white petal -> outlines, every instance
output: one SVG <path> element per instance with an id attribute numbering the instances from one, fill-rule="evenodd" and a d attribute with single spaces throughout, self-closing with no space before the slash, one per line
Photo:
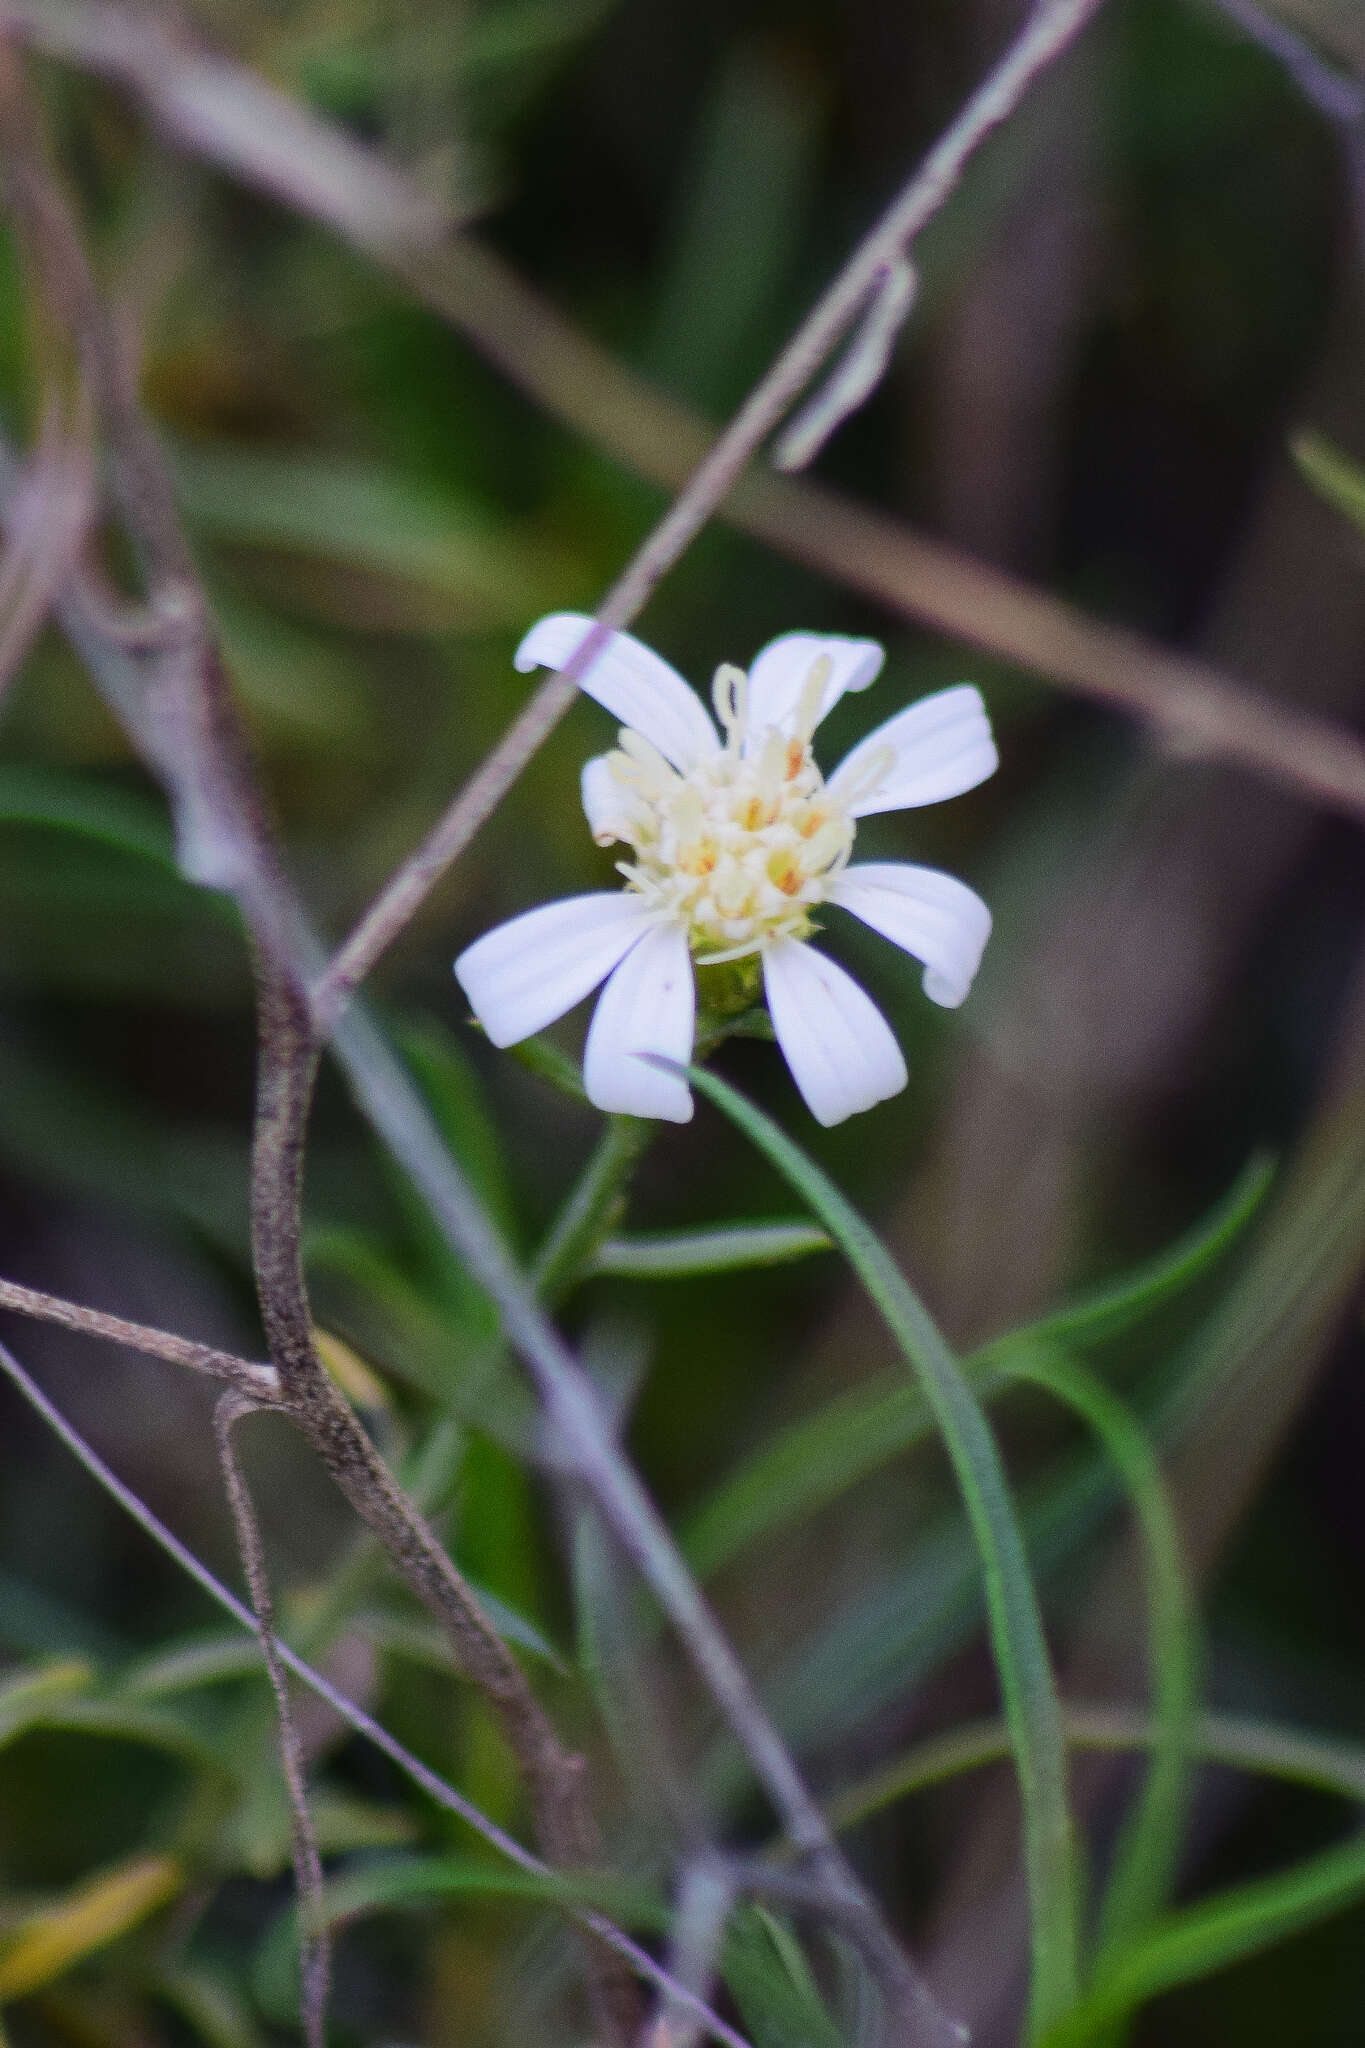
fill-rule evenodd
<path id="1" fill-rule="evenodd" d="M 830 668 L 814 723 L 818 725 L 846 691 L 866 689 L 880 672 L 885 657 L 882 647 L 871 640 L 795 632 L 779 636 L 760 651 L 749 669 L 748 722 L 753 732 L 772 724 L 788 730 L 800 703 L 808 677 L 817 660 L 828 658 Z"/>
<path id="2" fill-rule="evenodd" d="M 595 842 L 604 846 L 625 837 L 624 824 L 625 797 L 621 787 L 610 770 L 607 756 L 597 756 L 586 761 L 581 774 L 581 794 L 584 811 Z"/>
<path id="3" fill-rule="evenodd" d="M 598 1002 L 587 1037 L 584 1062 L 584 1083 L 589 1099 L 602 1110 L 679 1122 L 689 1121 L 694 1110 L 690 1093 L 683 1080 L 652 1065 L 640 1054 L 658 1054 L 681 1064 L 691 1058 L 695 1003 L 693 974 L 685 932 L 676 927 L 656 925 L 624 958 L 611 977 Z"/>
<path id="4" fill-rule="evenodd" d="M 493 1045 L 512 1045 L 545 1027 L 590 994 L 648 929 L 651 919 L 640 897 L 623 892 L 596 892 L 549 903 L 494 928 L 466 949 L 455 962 L 454 972 Z"/>
<path id="5" fill-rule="evenodd" d="M 828 1127 L 901 1091 L 908 1078 L 904 1059 L 885 1019 L 860 986 L 831 960 L 802 940 L 782 939 L 763 953 L 766 996 L 776 1036 L 800 1091 L 816 1120 Z"/>
<path id="6" fill-rule="evenodd" d="M 933 1001 L 950 1008 L 960 1005 L 968 994 L 993 924 L 990 911 L 982 899 L 965 883 L 941 871 L 905 863 L 858 863 L 844 870 L 829 890 L 829 898 L 925 964 L 924 991 Z"/>
<path id="7" fill-rule="evenodd" d="M 577 685 L 627 726 L 641 733 L 675 766 L 683 770 L 721 745 L 710 717 L 695 692 L 668 663 L 637 639 L 623 632 L 610 632 Z M 515 665 L 522 673 L 542 665 L 558 671 L 566 669 L 596 623 L 589 616 L 565 613 L 543 617 L 525 636 L 515 655 Z"/>
<path id="8" fill-rule="evenodd" d="M 959 685 L 928 697 L 902 711 L 856 745 L 829 779 L 828 790 L 838 797 L 851 790 L 850 813 L 855 817 L 934 803 L 969 790 L 991 775 L 999 763 L 983 701 L 975 686 Z M 883 752 L 887 757 L 884 769 L 877 774 L 873 757 Z"/>

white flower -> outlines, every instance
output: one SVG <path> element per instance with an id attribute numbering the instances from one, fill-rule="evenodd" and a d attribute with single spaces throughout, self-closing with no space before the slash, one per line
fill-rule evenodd
<path id="1" fill-rule="evenodd" d="M 969 684 L 946 689 L 901 711 L 853 748 L 826 783 L 811 756 L 813 730 L 846 691 L 868 688 L 882 667 L 883 650 L 873 641 L 791 632 L 765 646 L 748 671 L 720 667 L 712 689 L 720 734 L 692 689 L 665 661 L 627 633 L 615 632 L 578 680 L 583 690 L 624 722 L 617 751 L 588 761 L 582 776 L 583 807 L 597 843 L 625 842 L 634 858 L 618 863 L 626 888 L 550 902 L 492 930 L 460 955 L 454 971 L 492 1043 L 505 1047 L 540 1031 L 606 981 L 588 1033 L 583 1073 L 588 1096 L 600 1109 L 683 1122 L 693 1113 L 686 1084 L 639 1055 L 689 1060 L 696 1008 L 694 966 L 756 959 L 778 1043 L 812 1115 L 828 1126 L 897 1093 L 908 1080 L 904 1060 L 885 1019 L 856 982 L 811 943 L 816 908 L 830 903 L 850 912 L 923 963 L 925 994 L 948 1008 L 965 1000 L 991 928 L 990 912 L 973 890 L 946 873 L 897 861 L 849 865 L 858 818 L 928 804 L 971 789 L 995 771 L 997 756 L 980 694 Z M 579 614 L 555 614 L 535 624 L 516 653 L 517 669 L 566 669 L 595 622 Z"/>

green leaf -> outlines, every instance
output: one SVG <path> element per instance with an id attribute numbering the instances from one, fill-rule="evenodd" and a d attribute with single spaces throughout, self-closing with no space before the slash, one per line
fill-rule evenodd
<path id="1" fill-rule="evenodd" d="M 690 1068 L 690 1080 L 734 1121 L 808 1203 L 848 1257 L 914 1371 L 946 1445 L 964 1500 L 983 1568 L 992 1645 L 1015 1749 L 1025 1832 L 1025 1861 L 1032 1917 L 1033 1969 L 1031 2020 L 1035 2033 L 1053 2022 L 1074 2000 L 1078 1973 L 1075 1856 L 1067 1798 L 1066 1756 L 1060 1710 L 1024 1543 L 998 1452 L 980 1405 L 936 1326 L 874 1233 L 823 1172 L 764 1114 L 706 1069 Z"/>
<path id="2" fill-rule="evenodd" d="M 597 1273 L 644 1279 L 678 1278 L 785 1264 L 833 1247 L 828 1233 L 803 1221 L 734 1223 L 690 1232 L 635 1234 L 607 1239 L 599 1248 L 591 1270 Z"/>
<path id="3" fill-rule="evenodd" d="M 1365 1898 L 1365 1836 L 1359 1835 L 1278 1875 L 1227 1890 L 1178 1912 L 1124 1952 L 1095 1981 L 1081 2002 L 1045 2034 L 1039 2048 L 1078 2048 L 1150 1998 L 1208 1976 L 1297 1933 Z"/>
<path id="4" fill-rule="evenodd" d="M 171 828 L 163 807 L 150 798 L 139 796 L 106 781 L 76 776 L 68 771 L 8 761 L 0 765 L 0 823 L 40 827 L 60 831 L 153 866 L 178 879 Z M 193 893 L 189 883 L 180 884 L 187 894 Z"/>
<path id="5" fill-rule="evenodd" d="M 1258 1153 L 1252 1157 L 1229 1192 L 1192 1230 L 1158 1255 L 1110 1285 L 1088 1293 L 1035 1321 L 1019 1334 L 1045 1339 L 1065 1339 L 1072 1345 L 1104 1341 L 1123 1332 L 1197 1280 L 1237 1243 L 1260 1210 L 1275 1178 L 1275 1160 L 1270 1154 Z"/>
<path id="6" fill-rule="evenodd" d="M 174 456 L 179 495 L 195 528 L 230 543 L 317 561 L 337 573 L 326 586 L 302 585 L 327 616 L 396 631 L 483 630 L 522 623 L 583 578 L 565 550 L 525 538 L 474 500 L 390 470 L 315 453 L 281 453 L 257 447 L 206 442 L 180 445 Z"/>
<path id="7" fill-rule="evenodd" d="M 1365 1747 L 1342 1738 L 1285 1727 L 1251 1718 L 1209 1713 L 1192 1722 L 1187 1735 L 1190 1753 L 1201 1761 L 1306 1787 L 1365 1806 Z M 832 1826 L 840 1832 L 857 1826 L 901 1799 L 968 1771 L 1010 1759 L 1010 1735 L 1002 1719 L 961 1725 L 917 1744 L 910 1751 L 834 1796 L 826 1807 Z M 1164 1738 L 1156 1721 L 1131 1708 L 1070 1704 L 1063 1710 L 1068 1747 L 1111 1753 L 1154 1748 Z"/>
<path id="8" fill-rule="evenodd" d="M 200 1729 L 168 1711 L 114 1696 L 59 1699 L 31 1712 L 24 1725 L 29 1728 L 58 1729 L 105 1739 L 124 1741 L 157 1749 L 217 1775 L 234 1776 L 235 1761 Z"/>
<path id="9" fill-rule="evenodd" d="M 199 1635 L 163 1647 L 157 1652 L 126 1667 L 117 1682 L 120 1693 L 137 1698 L 171 1695 L 223 1682 L 266 1676 L 259 1644 L 252 1636 L 237 1633 Z"/>
<path id="10" fill-rule="evenodd" d="M 579 1102 L 586 1102 L 586 1096 L 580 1069 L 576 1062 L 550 1039 L 539 1035 L 521 1041 L 508 1049 L 512 1057 L 529 1072 L 546 1081 L 560 1092 Z"/>
<path id="11" fill-rule="evenodd" d="M 24 1731 L 53 1704 L 86 1692 L 94 1682 L 93 1668 L 83 1660 L 62 1658 L 33 1671 L 25 1671 L 0 1687 L 0 1747 Z"/>
<path id="12" fill-rule="evenodd" d="M 448 1636 L 437 1626 L 418 1618 L 370 1610 L 355 1616 L 355 1624 L 376 1646 L 388 1653 L 449 1673 L 455 1665 Z M 566 1669 L 562 1656 L 533 1622 L 474 1579 L 470 1585 L 498 1632 L 503 1637 L 562 1673 Z"/>
<path id="13" fill-rule="evenodd" d="M 719 1570 L 747 1545 L 829 1504 L 862 1476 L 922 1443 L 933 1428 L 932 1414 L 918 1387 L 906 1385 L 900 1374 L 887 1374 L 844 1394 L 764 1444 L 693 1514 L 682 1539 L 692 1567 L 704 1576 Z M 1269 1159 L 1253 1158 L 1225 1199 L 1185 1238 L 1123 1278 L 1049 1314 L 962 1362 L 977 1396 L 987 1401 L 1012 1377 L 998 1362 L 1014 1342 L 1067 1339 L 1070 1344 L 1097 1342 L 1118 1334 L 1203 1274 L 1239 1240 L 1262 1204 L 1273 1176 Z"/>
<path id="14" fill-rule="evenodd" d="M 396 1854 L 381 1857 L 330 1882 L 324 1891 L 323 1914 L 332 1927 L 371 1913 L 430 1908 L 451 1900 L 483 1899 L 570 1912 L 580 1909 L 603 1911 L 619 1924 L 657 1933 L 666 1932 L 670 1916 L 666 1903 L 645 1887 L 596 1872 L 539 1875 L 472 1857 Z M 262 2010 L 273 2020 L 292 2024 L 297 2018 L 298 1914 L 292 1905 L 278 1916 L 257 1951 L 252 1983 Z"/>
<path id="15" fill-rule="evenodd" d="M 619 1923 L 659 1932 L 667 1928 L 670 1916 L 666 1903 L 648 1887 L 614 1875 L 590 1871 L 539 1875 L 468 1856 L 390 1857 L 329 1883 L 325 1896 L 326 1917 L 332 1922 L 353 1918 L 362 1913 L 448 1899 L 476 1897 L 517 1901 L 561 1909 L 582 1907 L 606 1912 Z"/>
<path id="16" fill-rule="evenodd" d="M 230 1979 L 207 1967 L 176 1962 L 159 1968 L 148 1981 L 152 1993 L 164 2001 L 209 2048 L 262 2048 L 261 2035 Z"/>
<path id="17" fill-rule="evenodd" d="M 27 1917 L 0 1951 L 0 2002 L 26 1997 L 64 1974 L 75 1962 L 115 1941 L 182 1891 L 187 1877 L 177 1860 L 161 1855 L 135 1857 L 83 1882 L 55 1903 Z"/>
<path id="18" fill-rule="evenodd" d="M 198 1729 L 177 1715 L 115 1695 L 94 1694 L 95 1675 L 89 1664 L 78 1660 L 63 1660 L 15 1678 L 0 1691 L 0 1748 L 34 1729 L 57 1729 L 143 1744 L 174 1754 L 219 1773 L 228 1766 Z"/>
<path id="19" fill-rule="evenodd" d="M 175 866 L 169 827 L 160 805 L 105 780 L 38 765 L 0 763 L 0 913 L 6 938 L 0 960 L 6 980 L 22 976 L 119 996 L 147 993 L 178 1004 L 215 1004 L 241 993 L 247 985 L 246 958 L 235 911 L 226 897 L 188 884 Z"/>
<path id="20" fill-rule="evenodd" d="M 826 2011 L 797 1942 L 782 1921 L 759 1906 L 741 1906 L 732 1916 L 722 1952 L 722 1972 L 756 2048 L 841 2048 L 843 2038 Z"/>
<path id="21" fill-rule="evenodd" d="M 1324 438 L 1314 433 L 1304 433 L 1291 440 L 1291 452 L 1303 475 L 1324 500 L 1361 530 L 1365 532 L 1365 470 Z"/>
<path id="22" fill-rule="evenodd" d="M 404 1026 L 397 1034 L 401 1050 L 444 1137 L 500 1231 L 509 1238 L 515 1237 L 514 1204 L 500 1134 L 491 1116 L 479 1078 L 453 1031 L 430 1016 Z"/>
<path id="23" fill-rule="evenodd" d="M 716 1572 L 754 1541 L 830 1503 L 860 1477 L 924 1440 L 933 1430 L 933 1413 L 918 1386 L 906 1384 L 901 1374 L 887 1374 L 842 1396 L 766 1443 L 693 1514 L 682 1532 L 682 1546 L 692 1568 L 704 1578 Z"/>
<path id="24" fill-rule="evenodd" d="M 1076 1411 L 1096 1434 L 1121 1477 L 1136 1516 L 1144 1549 L 1149 1613 L 1148 1669 L 1151 1675 L 1157 1734 L 1151 1763 L 1138 1803 L 1121 1835 L 1100 1918 L 1098 1941 L 1100 1955 L 1123 1945 L 1163 1905 L 1175 1875 L 1180 1851 L 1189 1736 L 1197 1705 L 1200 1658 L 1192 1596 L 1184 1565 L 1179 1534 L 1154 1450 L 1130 1411 L 1101 1381 L 1052 1346 L 1021 1340 L 1007 1351 L 1002 1362 L 1012 1375 L 1031 1382 Z"/>
<path id="25" fill-rule="evenodd" d="M 487 1370 L 500 1351 L 500 1322 L 495 1307 L 454 1254 L 405 1177 L 385 1160 L 381 1163 L 402 1218 L 402 1242 L 396 1247 L 370 1231 L 335 1227 L 309 1230 L 305 1244 L 306 1263 L 324 1303 L 323 1320 L 338 1324 L 361 1352 L 447 1407 L 457 1409 L 471 1382 L 479 1399 L 485 1398 Z M 478 1078 L 452 1033 L 429 1017 L 397 1033 L 405 1060 L 445 1139 L 505 1238 L 515 1240 L 513 1201 L 498 1138 Z"/>
<path id="26" fill-rule="evenodd" d="M 381 1363 L 385 1372 L 446 1406 L 452 1399 L 452 1369 L 462 1344 L 448 1304 L 435 1299 L 429 1277 L 420 1282 L 403 1270 L 387 1247 L 372 1233 L 356 1229 L 325 1227 L 306 1231 L 305 1259 L 311 1285 L 325 1321 L 340 1325 L 363 1354 Z M 487 1340 L 481 1332 L 475 1337 L 480 1349 Z"/>

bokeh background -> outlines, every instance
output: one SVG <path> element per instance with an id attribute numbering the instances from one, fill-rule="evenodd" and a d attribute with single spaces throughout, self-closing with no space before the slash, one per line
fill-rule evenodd
<path id="1" fill-rule="evenodd" d="M 1004 761 L 993 783 L 943 809 L 872 821 L 869 843 L 967 876 L 996 908 L 996 937 L 966 1010 L 936 1012 L 904 958 L 854 931 L 837 942 L 907 1045 L 913 1080 L 900 1100 L 829 1135 L 810 1124 L 772 1047 L 732 1045 L 721 1068 L 794 1130 L 879 1225 L 956 1342 L 968 1347 L 1133 1264 L 1199 1224 L 1259 1153 L 1276 1162 L 1259 1218 L 1195 1285 L 1096 1356 L 1118 1387 L 1203 1371 L 1169 1458 L 1207 1626 L 1207 1688 L 1218 1705 L 1365 1738 L 1365 1428 L 1360 1281 L 1365 1249 L 1365 853 L 1359 828 L 1249 776 L 1163 754 L 1133 722 L 868 602 L 719 522 L 668 579 L 638 630 L 697 682 L 793 626 L 874 634 L 889 650 L 882 681 L 831 719 L 825 758 L 915 695 L 969 676 L 987 695 Z M 921 299 L 883 387 L 820 460 L 822 481 L 1103 617 L 1199 652 L 1250 684 L 1358 726 L 1365 681 L 1365 540 L 1294 455 L 1305 434 L 1365 457 L 1365 228 L 1337 136 L 1274 63 L 1204 0 L 1116 0 L 984 153 L 921 245 Z M 132 334 L 295 872 L 323 927 L 340 936 L 524 700 L 510 653 L 541 611 L 591 607 L 662 508 L 660 491 L 517 390 L 447 322 L 333 235 L 169 148 L 116 90 L 49 61 L 39 68 L 52 137 Z M 289 91 L 404 162 L 508 264 L 622 364 L 704 417 L 725 416 L 1019 20 L 1018 0 L 278 0 L 232 0 L 185 16 Z M 8 692 L 0 756 L 0 1264 L 13 1278 L 256 1354 L 244 1199 L 254 1043 L 246 959 L 232 914 L 175 875 L 164 811 L 65 644 L 48 633 Z M 137 1736 L 132 1711 L 31 1717 L 0 1750 L 0 1925 L 127 1857 L 175 1854 L 185 1875 L 169 1902 L 15 2002 L 5 2022 L 21 2044 L 256 2043 L 288 2032 L 287 1843 L 263 1686 L 232 1663 L 207 1607 L 5 1390 L 0 1392 L 0 1649 L 12 1679 L 61 1659 L 144 1679 L 235 1772 Z M 333 1081 L 323 1077 L 308 1185 L 309 1265 L 320 1321 L 371 1368 L 374 1425 L 398 1452 L 442 1422 L 450 1465 L 445 1531 L 463 1565 L 524 1619 L 548 1696 L 595 1759 L 615 1840 L 639 1843 L 658 1757 L 612 1749 L 577 1658 L 586 1609 L 630 1620 L 617 1578 L 534 1467 L 527 1405 L 479 1294 L 445 1256 Z M 711 1561 L 712 1592 L 818 1786 L 835 1788 L 930 1731 L 993 1709 L 993 1682 L 942 1460 L 895 1460 Z M 888 1344 L 833 1256 L 764 1274 L 580 1289 L 565 1321 L 629 1401 L 630 1444 L 660 1501 L 705 1552 L 704 1504 L 774 1431 L 891 1368 Z M 374 977 L 372 994 L 515 1243 L 534 1247 L 593 1142 L 596 1119 L 471 1031 L 449 969 L 458 947 L 516 909 L 608 881 L 576 803 L 578 765 L 610 728 L 579 704 Z M 531 1910 L 460 1901 L 358 1919 L 342 1946 L 335 2037 L 448 2044 L 571 2040 L 557 1940 Z M 854 1839 L 860 1862 L 984 2044 L 1016 2039 L 1021 1927 L 1008 1777 L 988 1773 L 887 1812 Z M 119 1471 L 230 1581 L 238 1575 L 200 1388 L 150 1362 L 16 1322 L 8 1338 Z M 1019 1397 L 999 1412 L 1036 1531 L 1063 1678 L 1081 1697 L 1141 1698 L 1140 1612 L 1111 1557 L 1123 1526 L 1112 1500 L 1048 1519 L 1084 1452 L 1045 1405 Z M 1140 2042 L 1349 2043 L 1365 2031 L 1361 1907 L 1149 2009 Z M 506 1759 L 414 1613 L 379 1580 L 330 1654 L 395 1729 L 501 1819 L 522 1818 Z M 291 1629 L 327 1648 L 322 1590 L 351 1540 L 345 1511 L 300 1445 L 259 1423 L 249 1453 Z M 1333 1839 L 1343 1815 L 1321 1796 L 1209 1771 L 1189 1821 L 1187 1891 L 1254 1875 Z M 736 1134 L 707 1111 L 657 1138 L 638 1176 L 631 1225 L 659 1229 L 791 1207 Z M 321 1719 L 310 1727 L 328 1852 L 357 1860 L 468 1844 Z M 637 1629 L 677 1772 L 722 1832 L 761 1834 L 762 1819 L 682 1671 Z M 11 438 L 32 428 L 43 339 L 11 240 L 0 236 L 0 397 Z M 1365 36 L 1348 0 L 1282 6 L 1342 67 L 1365 66 Z M 1124 1776 L 1077 1774 L 1102 1855 Z M 605 409 L 619 451 L 658 429 L 622 389 Z M 170 1655 L 205 1659 L 201 1685 L 177 1691 Z M 546 319 L 550 379 L 578 374 Z"/>

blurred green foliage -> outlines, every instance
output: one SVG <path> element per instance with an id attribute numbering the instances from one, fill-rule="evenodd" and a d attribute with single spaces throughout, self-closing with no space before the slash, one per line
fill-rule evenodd
<path id="1" fill-rule="evenodd" d="M 982 991 L 961 1016 L 931 1010 L 906 962 L 840 931 L 910 1052 L 911 1089 L 871 1119 L 815 1133 L 770 1046 L 735 1040 L 719 1062 L 854 1198 L 962 1339 L 974 1394 L 990 1399 L 1062 1669 L 1122 1520 L 1114 1472 L 1077 1426 L 1015 1382 L 1021 1357 L 1081 1362 L 1214 1497 L 1246 1487 L 1227 1553 L 1192 1542 L 1213 1703 L 1362 1740 L 1359 1268 L 1365 1221 L 1359 1009 L 1344 998 L 1362 940 L 1359 836 L 1321 825 L 1247 912 L 1245 947 L 1206 1003 L 1199 960 L 1182 959 L 1194 1022 L 1145 1082 L 1086 1123 L 1079 1193 L 1052 1206 L 1034 1167 L 1071 1105 L 1046 1102 L 1041 1137 L 991 1127 L 952 1199 L 943 1132 L 984 1071 L 1024 1069 L 1009 1006 L 1114 842 L 1157 805 L 1137 737 L 1113 719 L 887 617 L 716 525 L 658 593 L 641 630 L 697 681 L 790 626 L 873 632 L 889 645 L 875 704 L 849 700 L 830 724 L 831 755 L 898 704 L 970 671 L 988 694 L 1006 766 L 969 802 L 872 825 L 867 843 L 968 874 L 999 912 Z M 459 337 L 326 233 L 175 155 L 111 89 L 44 65 L 47 113 L 106 275 L 141 339 L 144 376 L 292 863 L 320 923 L 339 938 L 524 701 L 510 653 L 539 611 L 590 605 L 659 511 L 657 496 L 519 397 Z M 886 386 L 829 451 L 828 477 L 1105 613 L 1171 636 L 1200 636 L 1280 475 L 1287 427 L 1318 490 L 1359 524 L 1365 403 L 1357 375 L 1320 415 L 1325 363 L 1352 327 L 1360 269 L 1329 136 L 1270 61 L 1193 0 L 1113 0 L 1085 56 L 987 151 L 924 243 L 922 303 Z M 913 156 L 948 119 L 1011 12 L 992 5 L 686 0 L 237 0 L 199 13 L 205 27 L 291 92 L 403 159 L 596 336 L 673 393 L 716 415 L 734 405 Z M 977 1561 L 920 1393 L 900 1381 L 829 1251 L 776 1175 L 716 1113 L 657 1136 L 563 1312 L 791 1742 L 831 1795 L 953 1719 L 995 1710 Z M 0 1551 L 0 2004 L 13 2048 L 254 2047 L 289 2035 L 295 1994 L 287 1812 L 256 1652 L 222 1630 L 5 1392 Z M 255 1353 L 244 1209 L 253 1042 L 249 966 L 234 914 L 176 873 L 165 810 L 53 630 L 11 685 L 0 766 L 0 1193 L 6 1274 Z M 590 1764 L 617 1870 L 593 1896 L 655 1938 L 676 1836 L 762 1840 L 769 1817 L 586 1513 L 544 1465 L 535 1416 L 483 1295 L 324 1075 L 309 1175 L 306 1256 L 319 1321 L 369 1369 L 367 1417 Z M 564 1917 L 333 1721 L 306 1709 L 318 1827 L 342 1924 L 337 2041 L 576 2042 L 583 2032 Z M 1066 2042 L 1109 2041 L 1137 2005 L 1136 2042 L 1340 2043 L 1361 2037 L 1362 1856 L 1322 1797 L 1217 1774 L 1192 1801 L 1174 1899 L 1105 1960 Z M 597 1138 L 600 1118 L 468 1029 L 449 959 L 500 916 L 610 879 L 577 806 L 578 766 L 610 728 L 579 705 L 374 977 L 374 998 L 461 1163 L 518 1252 L 534 1257 Z M 294 1444 L 262 1427 L 249 1452 L 290 1637 L 498 1821 L 525 1830 L 519 1789 L 486 1715 Z M 198 1390 L 67 1336 L 17 1325 L 10 1335 L 118 1468 L 227 1576 L 235 1570 Z M 784 1914 L 737 1913 L 723 1960 L 728 1999 L 758 2048 L 868 2039 L 867 1983 L 840 1942 L 799 1944 Z M 1042 1241 L 1064 1237 L 1046 1292 L 1010 1331 L 953 1326 L 946 1254 L 1003 1160 Z M 859 1828 L 855 1852 L 894 1919 L 918 1937 L 979 1808 L 952 1787 Z M 15 442 L 36 416 L 43 335 L 8 241 L 0 249 L 0 409 Z M 960 486 L 974 462 L 1028 513 L 1012 544 L 974 525 Z M 1064 984 L 1040 1030 L 1044 1049 L 1095 1029 L 1096 1061 L 1124 1059 Z M 1349 592 L 1365 566 L 1349 521 L 1333 516 L 1334 573 Z M 1290 11 L 1353 56 L 1351 21 L 1303 3 Z M 1109 1870 L 1117 1806 L 1095 1793 L 1097 1873 Z M 1292 1429 L 1286 1387 L 1320 1360 L 1314 1399 Z"/>

